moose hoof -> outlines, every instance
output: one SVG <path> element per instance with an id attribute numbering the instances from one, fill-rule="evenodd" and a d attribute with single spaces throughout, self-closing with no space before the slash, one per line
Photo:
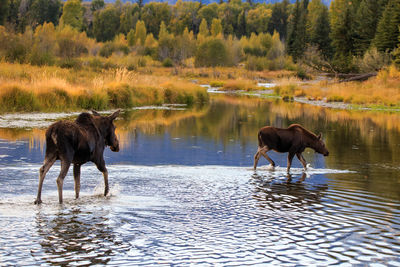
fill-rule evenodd
<path id="1" fill-rule="evenodd" d="M 40 199 L 36 199 L 34 202 L 35 205 L 38 205 L 42 203 L 42 201 Z"/>

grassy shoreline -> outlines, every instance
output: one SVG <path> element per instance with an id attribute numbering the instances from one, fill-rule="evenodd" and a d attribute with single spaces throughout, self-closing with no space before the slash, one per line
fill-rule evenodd
<path id="1" fill-rule="evenodd" d="M 227 91 L 243 91 L 250 92 L 261 89 L 257 82 L 272 81 L 278 85 L 271 89 L 275 98 L 279 97 L 286 101 L 293 101 L 300 98 L 307 104 L 317 105 L 321 103 L 328 107 L 361 110 L 365 109 L 379 111 L 393 111 L 398 112 L 400 108 L 400 72 L 393 66 L 380 71 L 377 76 L 364 82 L 339 83 L 324 80 L 317 82 L 307 82 L 294 77 L 294 73 L 289 71 L 261 72 L 249 71 L 242 68 L 177 68 L 145 67 L 131 72 L 125 68 L 107 69 L 93 69 L 89 67 L 76 70 L 52 66 L 37 66 L 0 62 L 0 113 L 21 112 L 45 112 L 76 111 L 88 109 L 104 110 L 116 108 L 129 108 L 148 105 L 177 104 L 185 104 L 189 106 L 206 103 L 210 100 L 206 89 L 198 84 L 211 84 Z"/>
<path id="2" fill-rule="evenodd" d="M 118 69 L 95 71 L 85 69 L 81 70 L 64 69 L 59 67 L 49 66 L 40 67 L 23 64 L 4 63 L 0 64 L 0 112 L 27 112 L 40 111 L 44 112 L 57 111 L 73 111 L 87 109 L 105 110 L 115 108 L 128 108 L 146 105 L 159 105 L 168 103 L 185 104 L 189 106 L 208 102 L 208 95 L 206 89 L 188 81 L 176 77 L 158 76 L 138 73 L 124 69 Z"/>

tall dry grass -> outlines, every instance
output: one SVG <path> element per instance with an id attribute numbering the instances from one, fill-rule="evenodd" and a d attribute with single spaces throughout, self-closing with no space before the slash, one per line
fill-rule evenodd
<path id="1" fill-rule="evenodd" d="M 393 66 L 380 71 L 377 76 L 364 82 L 332 83 L 322 82 L 313 85 L 309 88 L 303 90 L 303 92 L 308 98 L 320 100 L 325 99 L 325 101 L 342 102 L 358 105 L 390 107 L 400 107 L 400 71 Z"/>
<path id="2" fill-rule="evenodd" d="M 208 101 L 208 95 L 204 88 L 176 77 L 158 76 L 147 74 L 141 74 L 124 68 L 96 71 L 89 69 L 74 70 L 61 68 L 53 66 L 45 66 L 41 67 L 28 65 L 6 63 L 2 62 L 0 66 L 0 112 L 33 111 L 58 111 L 88 109 L 102 110 L 112 108 L 127 108 L 136 106 L 169 103 L 177 103 L 191 105 Z"/>

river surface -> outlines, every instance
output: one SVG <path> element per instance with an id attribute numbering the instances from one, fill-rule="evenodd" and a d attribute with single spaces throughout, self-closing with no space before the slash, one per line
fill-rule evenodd
<path id="1" fill-rule="evenodd" d="M 0 265 L 26 266 L 31 265 L 51 265 L 76 266 L 97 264 L 115 266 L 189 265 L 216 266 L 272 265 L 280 266 L 343 265 L 400 266 L 400 114 L 391 114 L 327 109 L 296 103 L 286 103 L 255 98 L 222 95 L 212 97 L 210 105 L 188 109 L 180 107 L 151 108 L 125 111 L 116 122 L 122 150 L 116 154 L 107 149 L 105 156 L 110 178 L 111 194 L 103 198 L 102 176 L 90 162 L 82 167 L 80 199 L 74 200 L 72 170 L 66 178 L 64 185 L 64 205 L 57 204 L 56 178 L 61 166 L 57 162 L 45 179 L 42 198 L 43 205 L 33 205 L 38 184 L 38 172 L 44 157 L 44 127 L 54 120 L 41 116 L 0 116 L 0 185 Z M 266 159 L 260 159 L 258 171 L 252 171 L 253 156 L 257 148 L 257 130 L 264 125 L 286 127 L 292 123 L 300 123 L 317 134 L 321 132 L 330 152 L 329 157 L 323 157 L 309 149 L 303 154 L 310 166 L 306 172 L 302 170 L 300 163 L 295 157 L 290 176 L 286 172 L 286 154 L 268 152 L 278 165 L 274 170 L 268 167 Z M 7 119 L 14 128 L 7 128 Z"/>

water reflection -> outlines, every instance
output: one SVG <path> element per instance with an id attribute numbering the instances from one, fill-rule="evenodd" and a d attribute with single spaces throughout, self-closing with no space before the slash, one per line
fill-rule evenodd
<path id="1" fill-rule="evenodd" d="M 319 184 L 317 183 L 311 184 L 305 181 L 306 179 L 313 180 L 312 176 L 307 177 L 307 173 L 303 171 L 300 175 L 296 174 L 288 174 L 279 178 L 272 177 L 268 174 L 261 175 L 255 172 L 252 176 L 252 184 L 254 188 L 253 193 L 253 198 L 259 201 L 259 206 L 265 208 L 272 210 L 292 210 L 307 209 L 312 205 L 320 203 L 324 192 L 328 190 L 328 185 L 325 183 Z"/>
<path id="2" fill-rule="evenodd" d="M 123 239 L 114 233 L 112 220 L 110 218 L 110 211 L 103 208 L 91 208 L 75 206 L 70 208 L 62 208 L 55 214 L 48 214 L 44 211 L 39 211 L 35 219 L 38 236 L 42 239 L 38 241 L 43 249 L 37 252 L 32 252 L 33 257 L 52 265 L 61 265 L 65 266 L 72 265 L 80 265 L 107 264 L 113 255 L 124 251 L 128 248 L 124 245 Z"/>
<path id="3" fill-rule="evenodd" d="M 246 97 L 213 97 L 209 106 L 183 110 L 128 110 L 117 122 L 117 130 L 123 145 L 119 153 L 105 152 L 111 183 L 122 186 L 117 200 L 91 201 L 90 197 L 78 202 L 72 200 L 55 211 L 51 201 L 33 211 L 31 207 L 37 187 L 37 173 L 43 158 L 43 129 L 27 130 L 0 129 L 0 197 L 0 230 L 0 257 L 11 265 L 34 265 L 110 264 L 115 266 L 152 265 L 163 263 L 167 265 L 228 265 L 232 264 L 277 265 L 297 265 L 313 266 L 345 263 L 350 265 L 377 264 L 398 265 L 400 252 L 400 179 L 400 129 L 399 114 L 374 113 L 330 110 L 296 103 L 285 103 Z M 278 165 L 273 172 L 262 166 L 255 173 L 251 167 L 257 145 L 256 130 L 267 124 L 284 127 L 292 123 L 300 123 L 314 132 L 322 132 L 331 154 L 327 159 L 306 149 L 304 155 L 311 167 L 304 173 L 298 160 L 293 162 L 292 176 L 286 176 L 286 154 L 269 152 Z M 97 168 L 89 166 L 83 173 L 83 187 L 95 186 L 99 180 Z M 47 194 L 56 202 L 55 178 L 58 173 L 54 170 L 45 183 Z M 67 178 L 73 200 L 73 176 Z"/>

